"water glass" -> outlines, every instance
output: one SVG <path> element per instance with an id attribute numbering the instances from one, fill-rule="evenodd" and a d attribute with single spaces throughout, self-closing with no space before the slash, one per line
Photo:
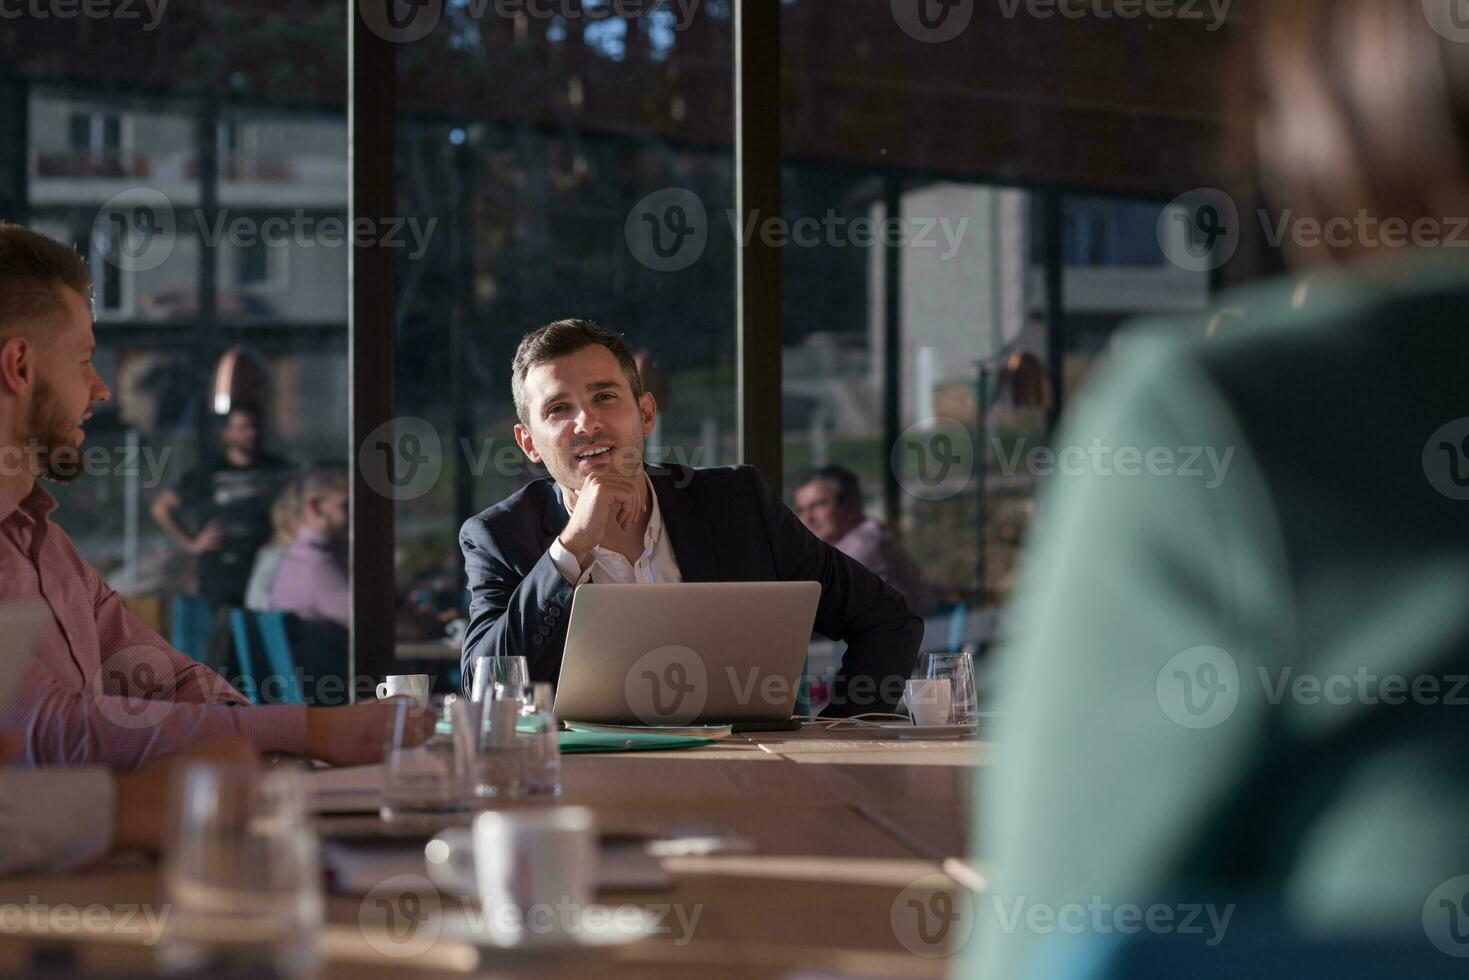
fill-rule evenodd
<path id="1" fill-rule="evenodd" d="M 303 978 L 319 968 L 318 941 L 322 931 L 323 905 L 315 827 L 308 811 L 304 775 L 291 769 L 198 763 L 178 773 L 171 788 L 171 828 L 163 864 L 163 885 L 171 912 L 159 950 L 159 965 L 165 972 L 208 971 L 223 974 L 261 974 Z"/>
<path id="2" fill-rule="evenodd" d="M 407 700 L 396 703 L 385 738 L 382 816 L 385 821 L 404 820 L 460 812 L 474 808 L 473 785 L 477 755 L 477 730 L 469 702 L 457 695 L 432 696 L 425 704 Z M 433 729 L 423 738 L 430 723 Z"/>
<path id="3" fill-rule="evenodd" d="M 527 659 L 522 656 L 487 656 L 476 659 L 471 692 L 471 700 L 476 703 L 482 703 L 488 700 L 496 684 L 508 686 L 517 691 L 528 688 L 530 684 Z"/>
<path id="4" fill-rule="evenodd" d="M 525 767 L 533 741 L 528 734 L 520 731 L 520 721 L 527 704 L 525 688 L 497 683 L 487 689 L 488 700 L 477 706 L 483 711 L 478 742 L 476 793 L 481 798 L 514 798 L 523 795 Z"/>
<path id="5" fill-rule="evenodd" d="M 978 719 L 978 697 L 972 655 L 968 652 L 952 653 L 933 653 L 921 654 L 914 677 L 947 680 L 951 686 L 951 721 L 957 725 L 975 725 Z"/>
<path id="6" fill-rule="evenodd" d="M 532 697 L 523 714 L 519 727 L 528 742 L 522 781 L 524 795 L 531 797 L 554 797 L 560 795 L 560 757 L 558 735 L 559 726 L 555 718 L 553 709 L 554 689 L 550 683 L 540 682 L 533 685 Z"/>

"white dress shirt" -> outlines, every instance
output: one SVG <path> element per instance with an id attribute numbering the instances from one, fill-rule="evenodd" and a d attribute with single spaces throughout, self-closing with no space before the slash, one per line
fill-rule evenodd
<path id="1" fill-rule="evenodd" d="M 46 872 L 66 869 L 97 859 L 110 850 L 113 838 L 114 780 L 110 772 L 101 768 L 39 769 L 0 767 L 0 875 L 22 872 Z"/>
<path id="2" fill-rule="evenodd" d="M 636 562 L 630 564 L 624 554 L 599 546 L 593 548 L 591 564 L 583 572 L 576 557 L 563 546 L 558 538 L 554 538 L 549 549 L 551 559 L 568 583 L 577 586 L 589 582 L 596 584 L 681 583 L 682 578 L 669 537 L 664 528 L 657 495 L 645 472 L 645 479 L 651 503 L 651 511 L 644 537 L 644 550 Z"/>

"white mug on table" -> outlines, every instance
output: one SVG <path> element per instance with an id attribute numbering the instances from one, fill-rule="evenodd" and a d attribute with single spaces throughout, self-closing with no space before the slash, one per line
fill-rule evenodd
<path id="1" fill-rule="evenodd" d="M 385 699 L 397 696 L 407 696 L 421 703 L 426 703 L 430 695 L 432 684 L 431 678 L 426 674 L 413 674 L 409 675 L 391 675 L 376 687 L 377 699 Z"/>
<path id="2" fill-rule="evenodd" d="M 925 726 L 950 724 L 953 720 L 952 683 L 947 679 L 936 679 L 919 678 L 907 680 L 905 699 L 914 724 Z"/>
<path id="3" fill-rule="evenodd" d="M 470 829 L 450 828 L 431 840 L 425 850 L 429 876 L 444 891 L 472 896 L 481 902 L 487 938 L 502 946 L 522 946 L 562 942 L 579 931 L 581 915 L 590 905 L 598 872 L 598 838 L 594 812 L 582 806 L 566 806 L 481 812 Z"/>

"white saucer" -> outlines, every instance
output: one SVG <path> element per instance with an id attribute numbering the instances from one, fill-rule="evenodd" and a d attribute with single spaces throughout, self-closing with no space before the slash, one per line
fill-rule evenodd
<path id="1" fill-rule="evenodd" d="M 907 722 L 892 722 L 890 723 L 880 723 L 877 727 L 897 735 L 901 738 L 957 738 L 976 733 L 978 725 L 973 724 L 918 725 Z"/>
<path id="2" fill-rule="evenodd" d="M 659 917 L 645 909 L 635 906 L 619 906 L 613 907 L 592 905 L 586 908 L 589 925 L 565 932 L 534 935 L 524 943 L 508 943 L 497 937 L 480 930 L 483 915 L 478 910 L 446 909 L 442 916 L 441 937 L 474 946 L 482 951 L 520 956 L 563 955 L 598 951 L 630 944 L 654 934 Z"/>

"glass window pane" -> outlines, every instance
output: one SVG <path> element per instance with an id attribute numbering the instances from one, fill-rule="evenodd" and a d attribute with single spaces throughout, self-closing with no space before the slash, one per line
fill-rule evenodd
<path id="1" fill-rule="evenodd" d="M 437 656 L 457 664 L 457 645 L 443 642 L 448 625 L 468 611 L 457 531 L 462 521 L 545 474 L 515 447 L 509 363 L 523 334 L 554 319 L 586 318 L 623 333 L 644 364 L 645 382 L 660 403 L 659 425 L 647 443 L 648 458 L 699 465 L 735 462 L 735 238 L 728 214 L 734 207 L 731 26 L 729 3 L 705 3 L 681 21 L 669 7 L 625 17 L 611 7 L 585 18 L 537 17 L 530 4 L 511 18 L 450 4 L 432 35 L 399 49 L 398 179 L 406 239 L 398 258 L 397 416 L 412 418 L 439 447 L 440 474 L 429 490 L 397 501 L 399 656 Z"/>

